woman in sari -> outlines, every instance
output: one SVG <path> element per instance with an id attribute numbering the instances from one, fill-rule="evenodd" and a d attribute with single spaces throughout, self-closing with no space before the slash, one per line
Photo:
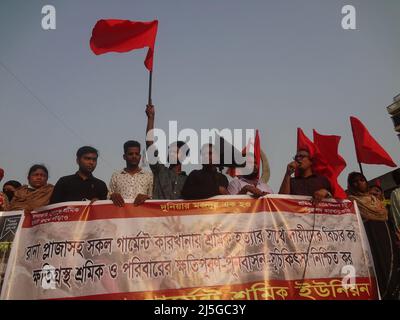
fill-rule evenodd
<path id="1" fill-rule="evenodd" d="M 28 185 L 24 185 L 17 189 L 12 200 L 8 209 L 9 211 L 16 210 L 26 210 L 31 211 L 40 207 L 44 206 L 48 204 L 53 190 L 53 185 L 47 183 L 48 177 L 48 172 L 47 168 L 43 165 L 33 165 L 30 169 L 28 175 Z"/>
<path id="2" fill-rule="evenodd" d="M 394 299 L 398 294 L 396 289 L 398 278 L 398 253 L 396 249 L 393 232 L 388 223 L 388 212 L 383 202 L 375 196 L 369 193 L 368 183 L 364 175 L 357 172 L 351 172 L 348 177 L 349 200 L 355 200 L 359 209 L 364 225 L 367 236 L 370 246 L 373 259 L 380 292 L 383 299 Z"/>

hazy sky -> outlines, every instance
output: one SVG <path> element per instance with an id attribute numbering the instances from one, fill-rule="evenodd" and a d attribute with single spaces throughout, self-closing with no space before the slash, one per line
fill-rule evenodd
<path id="1" fill-rule="evenodd" d="M 385 108 L 400 91 L 400 0 L 326 1 L 316 0 L 266 1 L 225 0 L 93 1 L 52 0 L 40 1 L 0 0 L 0 165 L 6 172 L 4 180 L 15 179 L 25 182 L 28 169 L 34 163 L 45 163 L 50 171 L 50 182 L 55 183 L 59 177 L 76 172 L 75 153 L 78 147 L 88 143 L 99 149 L 101 156 L 95 175 L 108 183 L 113 171 L 124 166 L 122 158 L 122 144 L 130 138 L 144 142 L 146 118 L 144 111 L 147 99 L 148 74 L 143 64 L 147 49 L 123 54 L 94 55 L 88 47 L 92 29 L 98 19 L 107 18 L 138 20 L 159 20 L 154 67 L 153 102 L 156 106 L 156 126 L 167 130 L 169 120 L 177 120 L 179 129 L 188 128 L 259 128 L 262 146 L 267 154 L 271 169 L 270 185 L 277 192 L 286 166 L 296 150 L 296 127 L 301 127 L 311 139 L 313 127 L 321 134 L 336 134 L 342 136 L 340 152 L 348 164 L 339 181 L 344 185 L 348 172 L 358 169 L 349 121 L 351 115 L 359 117 L 398 164 L 400 146 Z M 57 30 L 44 31 L 41 26 L 41 9 L 47 3 L 56 7 Z M 348 4 L 354 5 L 357 15 L 357 30 L 342 30 L 341 25 L 341 8 Z M 366 176 L 371 178 L 389 171 L 389 167 L 364 165 Z M 44 108 L 34 96 L 43 102 Z"/>

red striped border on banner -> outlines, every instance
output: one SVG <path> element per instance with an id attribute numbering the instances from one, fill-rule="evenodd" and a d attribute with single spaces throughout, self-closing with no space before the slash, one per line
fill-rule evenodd
<path id="1" fill-rule="evenodd" d="M 374 279 L 357 277 L 353 285 L 344 286 L 341 278 L 312 279 L 298 280 L 274 280 L 253 282 L 244 284 L 206 287 L 188 288 L 176 289 L 157 291 L 104 294 L 61 299 L 59 300 L 76 300 L 80 299 L 87 300 L 374 300 L 378 298 L 376 295 L 376 287 Z"/>
<path id="2" fill-rule="evenodd" d="M 115 206 L 111 203 L 86 205 L 77 205 L 75 202 L 70 205 L 65 205 L 37 212 L 27 213 L 23 224 L 23 228 L 29 228 L 39 224 L 74 221 L 88 221 L 108 219 L 145 218 L 174 216 L 183 215 L 187 216 L 194 215 L 231 214 L 247 214 L 263 212 L 270 213 L 323 214 L 336 215 L 351 214 L 355 214 L 354 204 L 349 201 L 320 202 L 319 204 L 314 206 L 311 201 L 299 199 L 275 198 L 245 199 L 235 199 L 229 198 L 225 199 L 215 199 L 196 201 L 155 201 L 147 202 L 139 206 L 135 206 L 127 202 L 123 208 Z"/>

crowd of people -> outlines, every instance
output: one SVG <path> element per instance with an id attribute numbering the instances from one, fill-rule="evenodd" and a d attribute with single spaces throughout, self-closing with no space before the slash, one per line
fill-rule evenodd
<path id="1" fill-rule="evenodd" d="M 249 174 L 237 176 L 230 180 L 219 169 L 219 165 L 213 161 L 218 155 L 213 145 L 209 144 L 202 147 L 202 155 L 207 154 L 208 161 L 203 162 L 201 170 L 194 170 L 188 175 L 182 169 L 182 161 L 189 152 L 188 146 L 182 140 L 169 145 L 167 163 L 150 164 L 151 173 L 140 168 L 141 154 L 141 143 L 131 140 L 123 144 L 123 156 L 126 166 L 112 174 L 108 187 L 106 183 L 93 175 L 98 159 L 98 150 L 89 146 L 80 147 L 76 154 L 77 172 L 68 176 L 61 177 L 54 186 L 48 183 L 48 170 L 44 165 L 36 164 L 29 169 L 26 185 L 13 180 L 5 182 L 0 197 L 0 211 L 26 210 L 31 211 L 45 205 L 69 201 L 100 200 L 111 199 L 115 206 L 124 207 L 126 199 L 134 199 L 134 205 L 140 205 L 149 199 L 183 199 L 187 200 L 208 198 L 219 195 L 249 194 L 255 198 L 274 193 L 270 186 L 259 179 L 259 168 L 252 154 L 245 155 L 248 162 L 252 162 L 253 171 Z M 367 180 L 362 173 L 353 172 L 348 175 L 347 195 L 349 199 L 357 202 L 370 245 L 382 298 L 399 298 L 400 211 L 400 188 L 393 190 L 389 205 L 385 205 L 382 189 L 378 186 L 369 187 Z M 313 173 L 313 160 L 308 150 L 297 150 L 294 160 L 289 163 L 278 194 L 303 195 L 312 197 L 315 203 L 327 198 L 332 198 L 332 190 L 329 180 L 325 177 Z M 147 122 L 146 137 L 154 129 L 155 111 L 153 104 L 146 107 Z M 395 183 L 400 186 L 400 168 L 394 174 Z M 146 141 L 146 148 L 154 147 L 152 139 Z M 0 181 L 4 173 L 0 168 Z"/>

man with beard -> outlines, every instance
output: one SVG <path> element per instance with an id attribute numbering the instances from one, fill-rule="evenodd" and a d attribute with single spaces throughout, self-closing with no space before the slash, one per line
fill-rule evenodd
<path id="1" fill-rule="evenodd" d="M 250 194 L 256 197 L 260 197 L 269 194 L 273 193 L 271 187 L 267 184 L 263 182 L 258 178 L 259 174 L 259 166 L 255 163 L 253 154 L 248 154 L 246 157 L 246 165 L 245 169 L 251 170 L 252 167 L 252 172 L 247 175 L 240 175 L 236 177 L 229 183 L 228 190 L 229 194 L 233 195 L 242 194 Z M 238 172 L 243 171 L 242 169 Z"/>
<path id="2" fill-rule="evenodd" d="M 289 163 L 282 183 L 280 189 L 279 194 L 286 194 L 297 195 L 312 196 L 316 202 L 326 198 L 332 197 L 330 183 L 326 177 L 320 176 L 314 174 L 312 168 L 313 163 L 310 154 L 307 150 L 298 150 L 293 162 Z M 296 175 L 293 179 L 291 175 L 297 171 Z"/>
<path id="3" fill-rule="evenodd" d="M 105 183 L 101 180 L 94 177 L 92 173 L 95 169 L 97 164 L 98 152 L 95 148 L 88 146 L 84 146 L 79 149 L 76 154 L 76 161 L 80 169 L 75 174 L 67 176 L 61 177 L 56 184 L 53 191 L 50 201 L 51 204 L 69 201 L 83 201 L 88 200 L 92 201 L 99 200 L 106 200 L 108 191 Z"/>
<path id="4" fill-rule="evenodd" d="M 131 140 L 126 142 L 123 147 L 124 151 L 123 159 L 126 161 L 126 167 L 122 170 L 113 173 L 110 182 L 110 198 L 116 206 L 123 207 L 125 203 L 124 199 L 134 199 L 134 204 L 138 205 L 143 203 L 152 196 L 153 180 L 153 175 L 149 172 L 145 172 L 139 166 L 141 158 L 141 147 L 139 142 Z"/>

